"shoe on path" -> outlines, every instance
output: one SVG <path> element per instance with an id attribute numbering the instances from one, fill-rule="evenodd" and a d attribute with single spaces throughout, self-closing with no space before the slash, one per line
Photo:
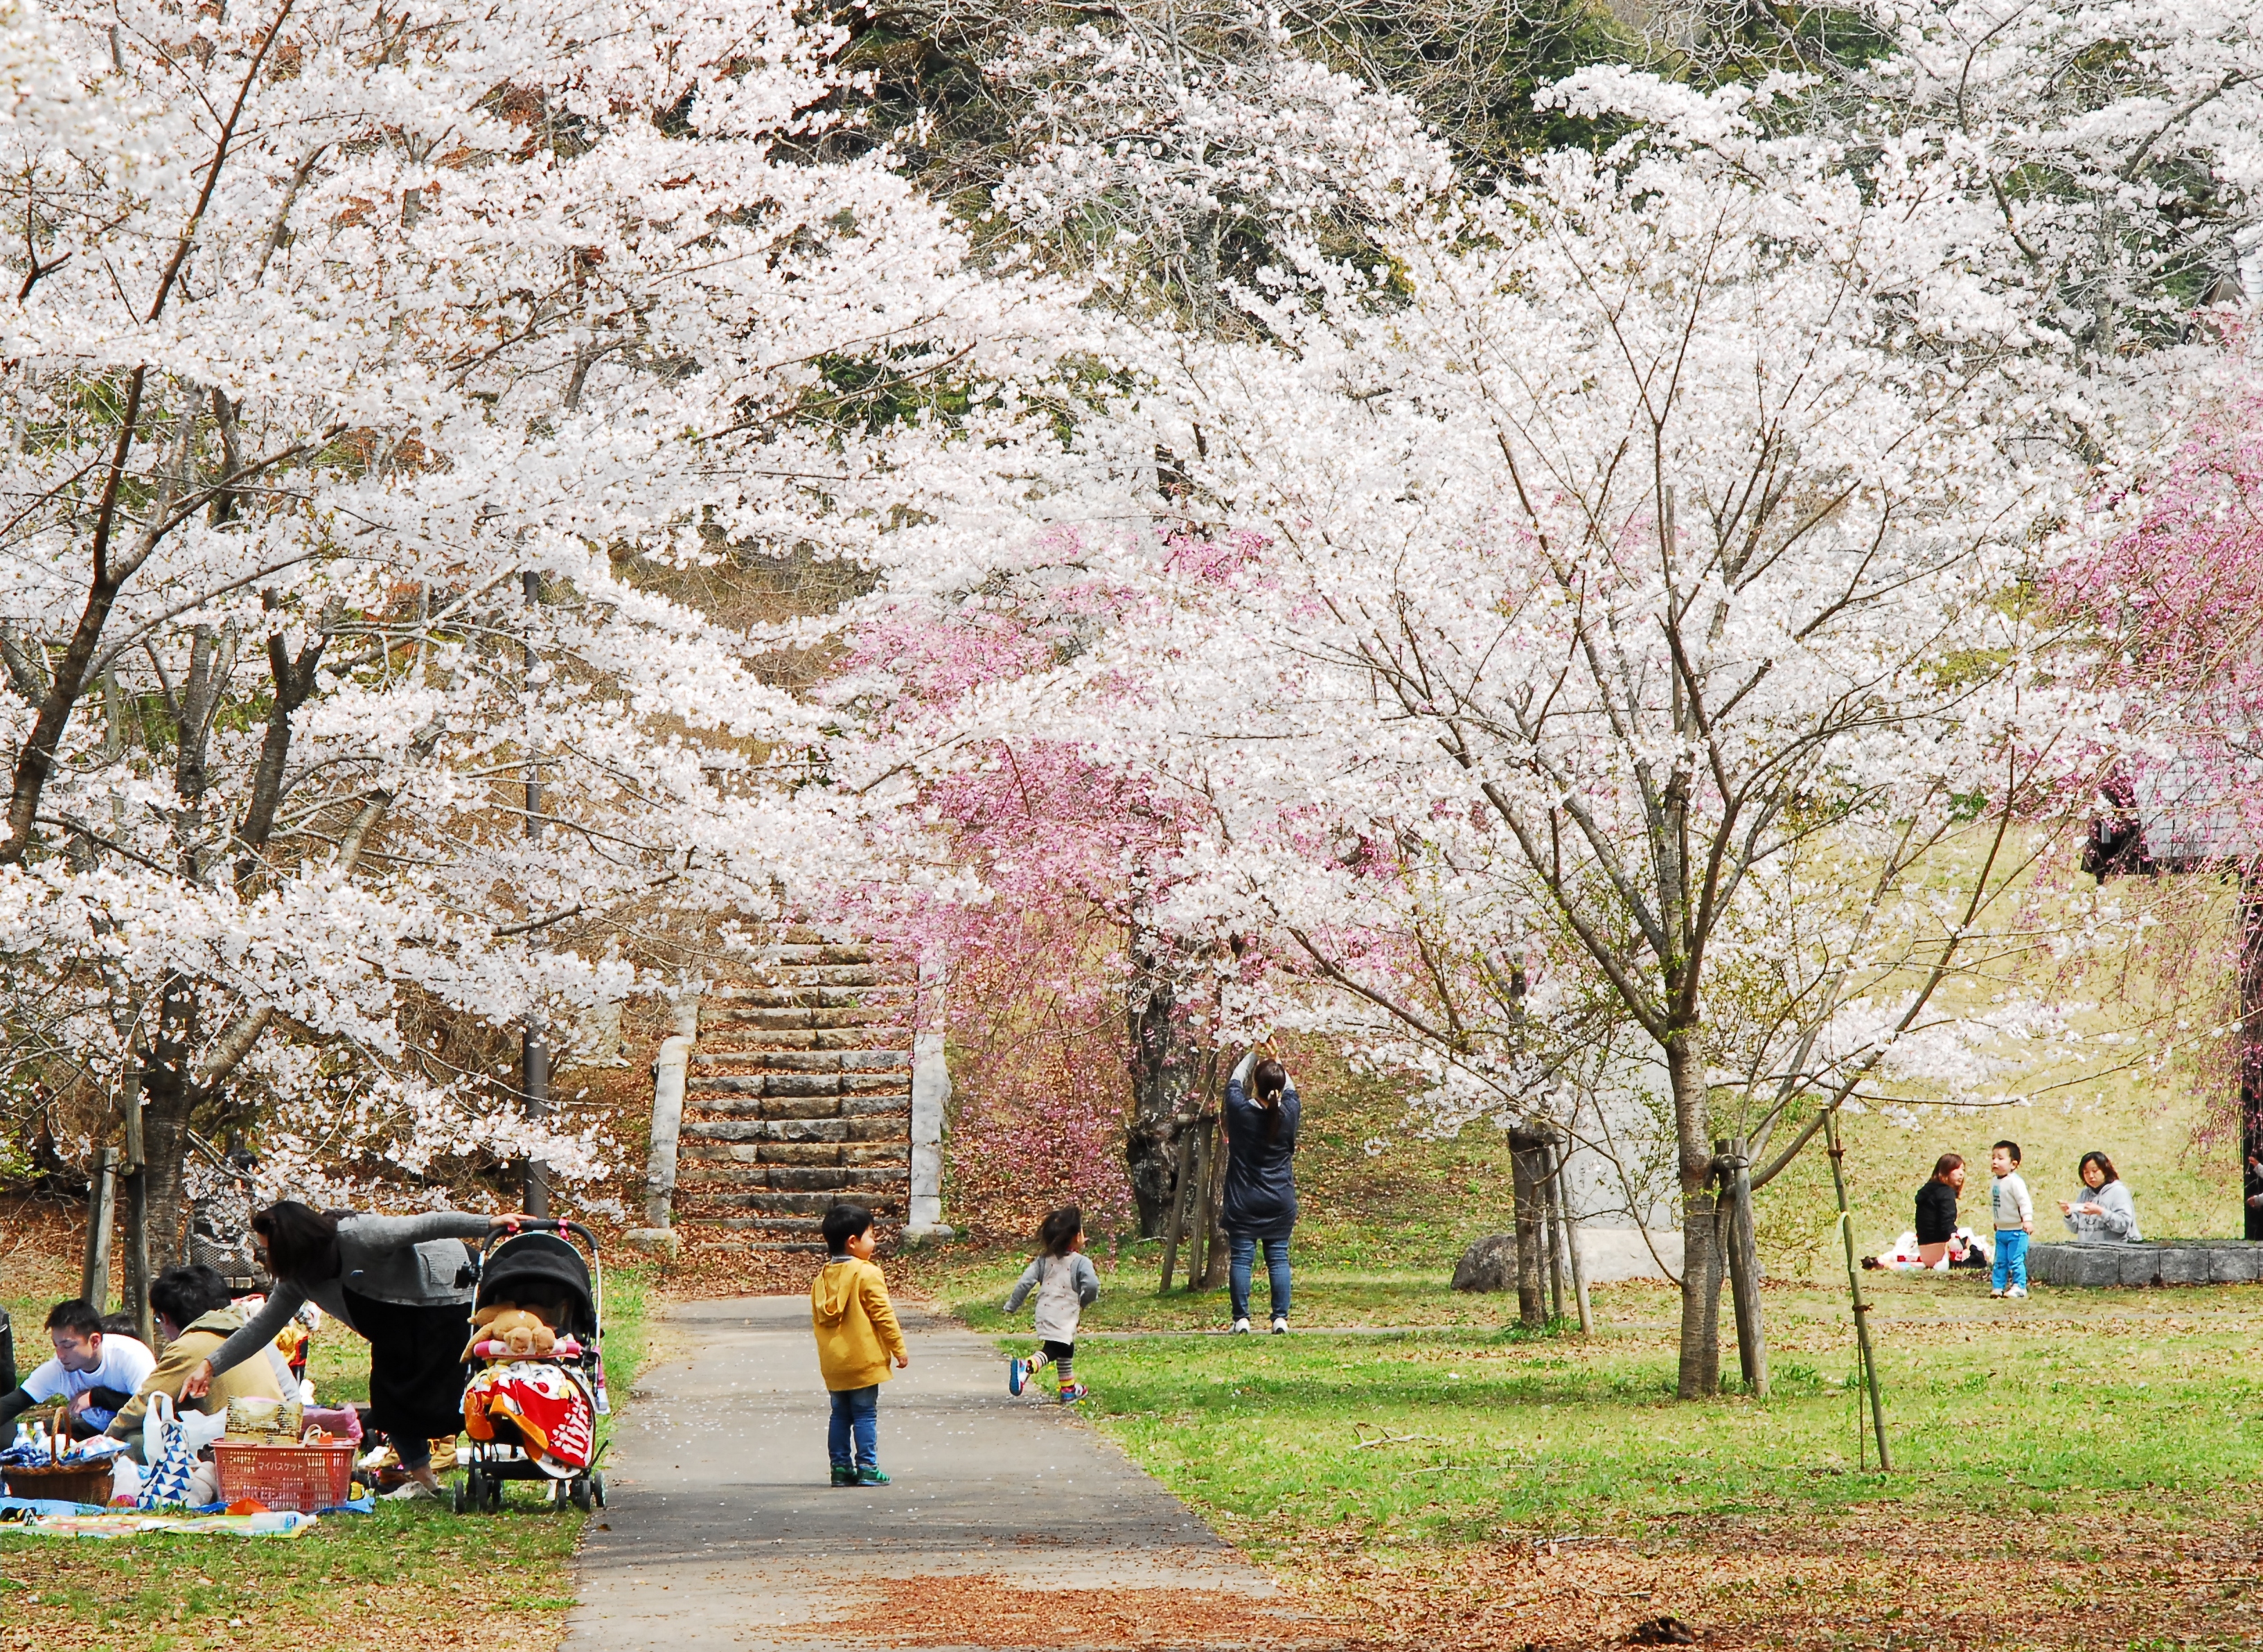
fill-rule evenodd
<path id="1" fill-rule="evenodd" d="M 1066 1386 L 1059 1390 L 1059 1399 L 1062 1405 L 1070 1405 L 1077 1403 L 1087 1398 L 1089 1390 L 1087 1385 L 1078 1382 Z"/>
<path id="2" fill-rule="evenodd" d="M 2003 1294 L 2006 1299 L 2026 1299 L 2029 1294 L 2024 1287 L 2013 1286 Z"/>
<path id="3" fill-rule="evenodd" d="M 1990 1293 L 1992 1299 L 2003 1299 L 2006 1294 L 2004 1289 L 1992 1289 Z"/>
<path id="4" fill-rule="evenodd" d="M 1287 1321 L 1284 1316 L 1276 1316 L 1271 1322 L 1271 1334 L 1285 1334 L 1289 1329 Z"/>
<path id="5" fill-rule="evenodd" d="M 1009 1360 L 1009 1391 L 1010 1396 L 1018 1396 L 1023 1393 L 1029 1376 L 1029 1362 L 1020 1357 Z"/>
<path id="6" fill-rule="evenodd" d="M 875 1467 L 867 1466 L 857 1470 L 854 1483 L 859 1486 L 886 1486 L 891 1483 L 890 1476 Z"/>
<path id="7" fill-rule="evenodd" d="M 437 1500 L 437 1495 L 433 1489 L 420 1480 L 412 1478 L 392 1490 L 383 1494 L 386 1500 L 405 1502 Z"/>
<path id="8" fill-rule="evenodd" d="M 1233 1334 L 1248 1334 L 1252 1330 L 1250 1321 L 1246 1317 L 1236 1319 L 1231 1328 Z"/>
<path id="9" fill-rule="evenodd" d="M 831 1469 L 831 1484 L 835 1487 L 854 1486 L 858 1482 L 856 1468 L 834 1466 Z"/>

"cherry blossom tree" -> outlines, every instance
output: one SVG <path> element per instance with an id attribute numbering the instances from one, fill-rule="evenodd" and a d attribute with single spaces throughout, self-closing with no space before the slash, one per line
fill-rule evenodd
<path id="1" fill-rule="evenodd" d="M 521 1025 L 567 1040 L 567 1012 L 632 984 L 638 933 L 669 910 L 773 913 L 790 891 L 845 877 L 810 711 L 765 682 L 759 639 L 654 595 L 650 570 L 712 557 L 721 540 L 856 556 L 883 532 L 903 482 L 944 444 L 916 418 L 871 415 L 918 405 L 945 377 L 996 385 L 1059 308 L 1042 284 L 970 273 L 961 237 L 878 155 L 810 166 L 796 152 L 841 88 L 837 32 L 763 0 L 683 16 L 553 0 L 460 14 L 280 0 L 233 11 L 18 6 L 10 17 L 4 204 L 11 272 L 0 631 L 11 790 L 0 867 L 18 1080 L 147 1126 L 148 1195 L 161 1255 L 176 1241 L 182 1143 L 196 1122 L 258 1115 L 280 1181 L 414 1172 L 466 1153 L 546 1158 L 566 1177 L 597 1170 L 602 1144 L 579 1126 L 524 1118 L 489 1050 L 450 1048 L 444 1028 Z"/>

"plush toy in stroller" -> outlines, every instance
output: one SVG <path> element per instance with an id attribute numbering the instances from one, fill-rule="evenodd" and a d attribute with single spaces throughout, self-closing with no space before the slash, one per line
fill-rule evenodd
<path id="1" fill-rule="evenodd" d="M 481 1259 L 472 1336 L 464 1352 L 467 1377 L 462 1408 L 471 1460 L 454 1495 L 458 1512 L 500 1509 L 504 1482 L 515 1479 L 539 1481 L 553 1504 L 569 1499 L 585 1511 L 605 1504 L 604 1475 L 596 1465 L 595 1418 L 607 1411 L 601 1355 L 602 1274 L 595 1236 L 579 1223 L 527 1218 L 524 1230 L 491 1240 Z M 570 1233 L 588 1246 L 589 1260 L 566 1236 Z"/>

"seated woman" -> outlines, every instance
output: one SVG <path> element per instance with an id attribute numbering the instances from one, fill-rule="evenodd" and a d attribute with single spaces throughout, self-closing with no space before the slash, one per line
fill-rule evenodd
<path id="1" fill-rule="evenodd" d="M 2060 1201 L 2064 1224 L 2079 1243 L 2131 1243 L 2143 1239 L 2131 1194 L 2106 1153 L 2093 1151 L 2082 1155 L 2078 1169 L 2086 1192 L 2071 1201 Z"/>
<path id="2" fill-rule="evenodd" d="M 1958 1196 L 1966 1180 L 1966 1172 L 1961 1154 L 1945 1153 L 1937 1160 L 1931 1179 L 1917 1193 L 1915 1207 L 1915 1230 L 1920 1262 L 1927 1268 L 1938 1266 L 1948 1253 L 1957 1230 Z"/>

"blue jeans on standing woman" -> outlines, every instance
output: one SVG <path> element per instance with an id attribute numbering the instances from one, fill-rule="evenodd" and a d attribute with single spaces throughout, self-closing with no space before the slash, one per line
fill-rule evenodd
<path id="1" fill-rule="evenodd" d="M 1229 1236 L 1230 1283 L 1233 1317 L 1237 1322 L 1248 1317 L 1254 1251 L 1259 1240 L 1254 1235 L 1233 1234 Z M 1263 1243 L 1269 1280 L 1272 1317 L 1285 1318 L 1290 1309 L 1291 1283 L 1287 1237 L 1265 1239 Z"/>
<path id="2" fill-rule="evenodd" d="M 877 1468 L 877 1405 L 879 1386 L 875 1384 L 860 1389 L 832 1391 L 828 1443 L 832 1467 L 838 1471 Z"/>

